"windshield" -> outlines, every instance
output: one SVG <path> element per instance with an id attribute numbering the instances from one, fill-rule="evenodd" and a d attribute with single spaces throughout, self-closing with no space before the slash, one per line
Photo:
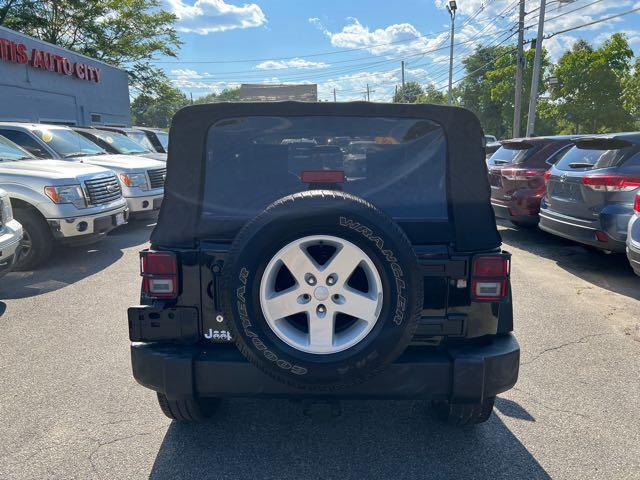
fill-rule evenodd
<path id="1" fill-rule="evenodd" d="M 25 150 L 24 150 L 14 143 L 2 136 L 0 136 L 0 160 L 14 160 L 31 159 L 35 158 Z"/>
<path id="2" fill-rule="evenodd" d="M 64 158 L 69 158 L 85 156 L 106 154 L 107 152 L 97 145 L 73 130 L 63 128 L 43 129 L 33 130 L 36 135 L 59 155 Z"/>
<path id="3" fill-rule="evenodd" d="M 164 132 L 160 132 L 156 131 L 153 133 L 155 133 L 157 137 L 165 151 L 169 150 L 168 149 L 168 134 Z"/>
<path id="4" fill-rule="evenodd" d="M 344 191 L 363 197 L 382 208 L 395 218 L 403 219 L 448 218 L 445 187 L 446 143 L 442 128 L 430 120 L 378 117 L 342 117 L 336 116 L 266 117 L 252 116 L 219 121 L 211 127 L 208 134 L 204 208 L 204 214 L 219 217 L 251 217 L 276 199 L 307 188 L 300 178 L 303 171 L 330 170 L 344 172 L 346 179 L 343 185 Z M 345 135 L 349 135 L 352 142 L 345 142 Z M 347 148 L 341 148 L 337 143 L 348 144 Z"/>
<path id="5" fill-rule="evenodd" d="M 631 147 L 616 149 L 598 149 L 586 148 L 579 146 L 573 146 L 556 164 L 557 168 L 564 171 L 584 171 L 618 166 L 628 158 L 639 151 L 638 147 Z"/>
<path id="6" fill-rule="evenodd" d="M 512 164 L 518 164 L 522 163 L 533 155 L 537 150 L 537 148 L 529 144 L 520 144 L 512 145 L 506 144 L 502 146 L 489 158 L 488 163 L 491 166 L 498 166 Z"/>
<path id="7" fill-rule="evenodd" d="M 151 153 L 150 150 L 128 137 L 122 134 L 114 132 L 108 132 L 102 131 L 100 132 L 92 132 L 92 134 L 107 143 L 120 153 L 128 155 Z"/>
<path id="8" fill-rule="evenodd" d="M 138 144 L 145 148 L 149 151 L 156 151 L 153 145 L 148 138 L 144 132 L 140 131 L 127 131 L 126 136 L 130 138 Z"/>

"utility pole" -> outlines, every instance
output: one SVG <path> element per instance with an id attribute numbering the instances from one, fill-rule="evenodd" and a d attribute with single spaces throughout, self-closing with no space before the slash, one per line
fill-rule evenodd
<path id="1" fill-rule="evenodd" d="M 402 98 L 401 100 L 404 104 L 405 100 L 405 64 L 404 60 L 402 61 L 401 62 L 401 72 L 402 92 Z"/>
<path id="2" fill-rule="evenodd" d="M 367 101 L 370 101 L 370 91 L 369 84 L 367 84 L 366 96 Z"/>
<path id="3" fill-rule="evenodd" d="M 455 18 L 457 7 L 456 0 L 450 0 L 446 8 L 450 15 L 451 21 L 450 46 L 449 78 L 448 87 L 448 104 L 452 106 L 453 100 L 452 88 L 453 76 L 453 65 L 454 43 L 455 22 Z"/>
<path id="4" fill-rule="evenodd" d="M 539 20 L 536 44 L 535 56 L 532 76 L 530 102 L 529 105 L 526 135 L 528 137 L 534 134 L 536 115 L 536 109 L 538 93 L 538 87 L 541 65 L 542 44 L 544 31 L 544 20 L 545 16 L 546 0 L 540 0 L 539 16 Z"/>
<path id="5" fill-rule="evenodd" d="M 336 90 L 334 87 L 333 92 L 333 98 L 334 102 L 338 101 L 336 99 Z"/>
<path id="6" fill-rule="evenodd" d="M 516 74 L 515 89 L 514 115 L 512 137 L 516 138 L 520 137 L 520 131 L 523 85 L 523 73 L 525 64 L 524 51 L 524 31 L 525 9 L 525 0 L 520 0 L 519 11 L 518 34 L 517 69 Z"/>

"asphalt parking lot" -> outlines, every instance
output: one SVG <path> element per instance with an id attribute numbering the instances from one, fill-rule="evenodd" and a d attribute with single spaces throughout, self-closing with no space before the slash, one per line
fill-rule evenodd
<path id="1" fill-rule="evenodd" d="M 634 329 L 640 321 L 640 278 L 634 276 L 624 256 L 599 254 L 535 230 L 518 230 L 502 224 L 504 248 L 513 252 L 513 283 L 516 332 L 522 347 L 521 378 L 514 389 L 498 398 L 494 417 L 487 423 L 470 429 L 456 429 L 440 425 L 431 418 L 424 402 L 346 401 L 342 417 L 318 425 L 303 415 L 300 406 L 284 401 L 227 400 L 218 416 L 209 424 L 194 426 L 173 424 L 159 411 L 153 393 L 135 384 L 130 371 L 126 308 L 138 302 L 138 250 L 146 244 L 152 224 L 138 221 L 112 233 L 110 240 L 85 249 L 59 249 L 48 266 L 34 273 L 12 273 L 0 280 L 0 479 L 175 478 L 283 479 L 330 478 L 638 478 L 640 474 L 640 341 L 634 340 Z"/>

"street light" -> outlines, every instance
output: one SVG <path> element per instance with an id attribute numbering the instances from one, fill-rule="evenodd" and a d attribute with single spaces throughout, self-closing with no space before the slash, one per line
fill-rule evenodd
<path id="1" fill-rule="evenodd" d="M 450 106 L 453 102 L 452 91 L 453 61 L 454 35 L 455 18 L 457 7 L 456 0 L 450 0 L 446 8 L 450 15 L 451 21 L 450 48 L 450 59 L 449 72 L 448 95 L 448 103 Z"/>

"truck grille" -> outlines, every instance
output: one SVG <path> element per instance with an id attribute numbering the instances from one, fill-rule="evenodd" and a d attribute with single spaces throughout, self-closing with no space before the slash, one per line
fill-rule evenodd
<path id="1" fill-rule="evenodd" d="M 105 204 L 121 198 L 122 194 L 120 185 L 116 177 L 113 174 L 112 176 L 86 180 L 85 183 L 86 189 L 88 196 L 89 203 L 93 205 Z"/>
<path id="2" fill-rule="evenodd" d="M 148 170 L 148 174 L 150 182 L 150 188 L 152 189 L 163 188 L 164 186 L 166 174 L 166 168 L 161 169 Z"/>

